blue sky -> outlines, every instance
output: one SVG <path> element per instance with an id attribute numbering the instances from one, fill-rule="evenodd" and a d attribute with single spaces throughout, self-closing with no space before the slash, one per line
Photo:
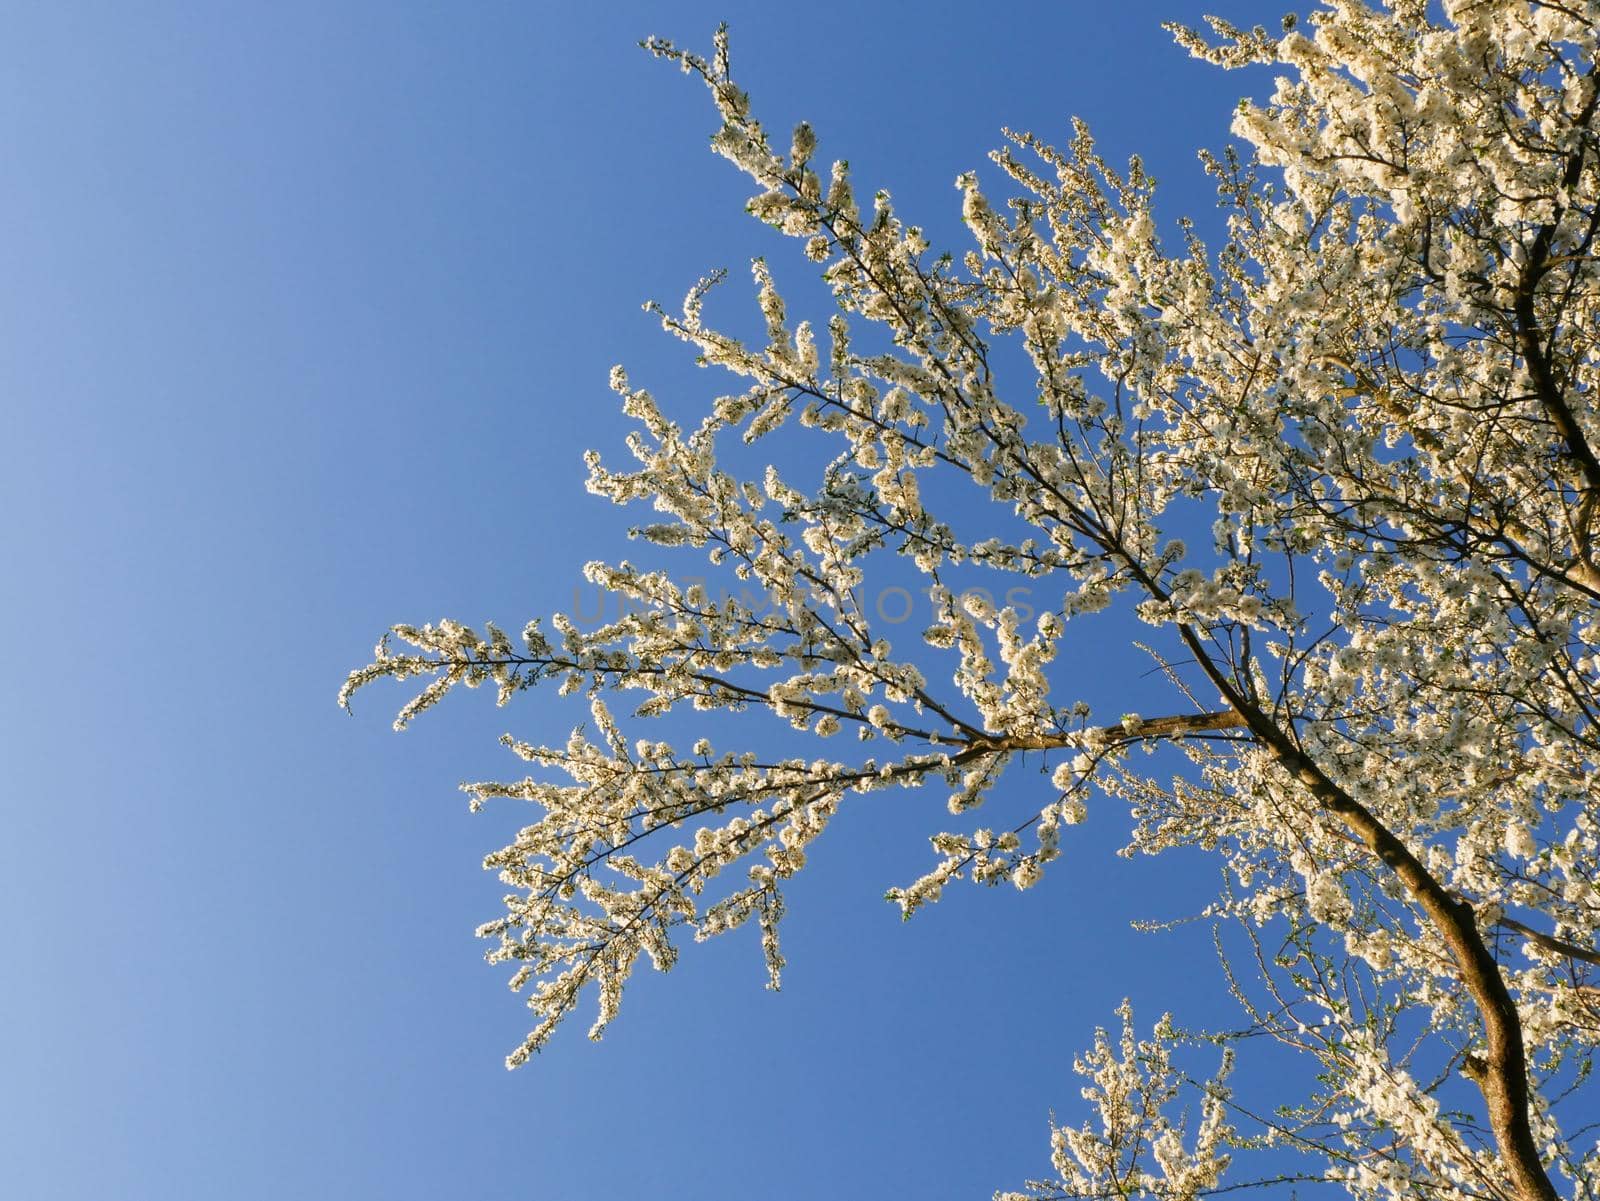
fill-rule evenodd
<path id="1" fill-rule="evenodd" d="M 477 868 L 522 816 L 508 809 L 470 817 L 455 784 L 502 769 L 497 734 L 560 739 L 574 713 L 537 694 L 502 713 L 477 694 L 444 706 L 399 738 L 388 728 L 400 691 L 366 694 L 353 721 L 333 706 L 336 687 L 388 623 L 452 617 L 507 625 L 572 604 L 581 562 L 615 550 L 630 518 L 582 492 L 584 448 L 620 452 L 624 426 L 605 383 L 612 362 L 689 404 L 716 391 L 638 309 L 723 264 L 736 269 L 726 310 L 743 320 L 744 262 L 765 253 L 795 277 L 796 249 L 744 217 L 742 181 L 704 148 L 714 124 L 702 90 L 634 46 L 651 32 L 704 48 L 718 19 L 732 23 L 736 70 L 771 127 L 812 120 L 826 158 L 849 157 L 860 190 L 889 186 L 903 214 L 945 234 L 957 230 L 956 173 L 979 164 L 1005 124 L 1057 135 L 1082 114 L 1113 161 L 1138 150 L 1164 184 L 1166 217 L 1209 207 L 1194 149 L 1222 144 L 1232 103 L 1264 82 L 1192 64 L 1157 27 L 1176 3 L 710 5 L 666 4 L 9 5 L 0 55 L 0 421 L 8 683 L 0 692 L 7 835 L 0 843 L 5 978 L 0 987 L 0 1172 L 17 1198 L 631 1198 L 980 1197 L 1047 1168 L 1047 1113 L 1077 1117 L 1073 1055 L 1128 994 L 1145 1022 L 1175 1003 L 1195 1022 L 1226 1013 L 1205 938 L 1129 934 L 1129 917 L 1176 917 L 1205 903 L 1204 871 L 1111 858 L 1126 823 L 1103 806 L 1034 893 L 961 889 L 906 926 L 880 895 L 921 868 L 937 809 L 863 808 L 821 846 L 790 901 L 785 992 L 768 994 L 753 936 L 690 948 L 670 977 L 639 976 L 604 1043 L 589 1045 L 577 1023 L 527 1070 L 503 1070 L 528 1018 L 470 932 L 499 910 L 500 885 Z M 1279 7 L 1239 1 L 1228 15 L 1275 21 Z M 1123 670 L 1085 647 L 1085 668 Z"/>

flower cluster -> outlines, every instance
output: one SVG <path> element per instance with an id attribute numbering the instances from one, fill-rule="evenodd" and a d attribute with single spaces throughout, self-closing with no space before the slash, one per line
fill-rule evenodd
<path id="1" fill-rule="evenodd" d="M 588 565 L 588 579 L 630 602 L 618 620 L 588 629 L 560 615 L 512 640 L 495 627 L 398 626 L 340 697 L 385 677 L 430 681 L 400 713 L 401 726 L 457 685 L 495 684 L 501 701 L 542 682 L 591 697 L 590 724 L 557 747 L 507 741 L 540 775 L 468 786 L 473 798 L 531 801 L 540 816 L 488 862 L 513 890 L 506 915 L 485 927 L 538 1018 L 513 1064 L 537 1050 L 592 986 L 603 1028 L 640 958 L 670 967 L 683 929 L 699 940 L 754 922 L 776 986 L 784 886 L 856 795 L 919 786 L 945 810 L 928 873 L 888 894 L 909 916 L 959 878 L 1033 888 L 1096 793 L 1131 809 L 1130 854 L 1197 846 L 1222 858 L 1229 887 L 1205 915 L 1249 944 L 1255 977 L 1229 976 L 1252 1025 L 1318 1065 L 1308 1098 L 1245 1135 L 1221 1085 L 1207 1085 L 1192 1138 L 1168 1114 L 1181 1083 L 1163 1026 L 1153 1042 L 1099 1040 L 1081 1063 L 1101 1125 L 1055 1132 L 1056 1181 L 1033 1195 L 1195 1197 L 1218 1186 L 1233 1147 L 1289 1147 L 1354 1197 L 1471 1199 L 1596 1197 L 1600 1152 L 1568 1142 L 1600 1026 L 1600 549 L 1600 120 L 1600 3 L 1514 0 L 1328 0 L 1304 29 L 1175 31 L 1192 52 L 1225 68 L 1266 63 L 1282 73 L 1270 100 L 1239 107 L 1233 130 L 1254 152 L 1207 155 L 1227 227 L 1213 247 L 1186 224 L 1168 248 L 1143 164 L 1113 168 L 1080 123 L 1062 148 L 1017 132 L 992 163 L 1016 195 L 994 202 L 976 171 L 956 181 L 973 250 L 940 256 L 881 192 L 863 209 L 843 161 L 822 172 L 809 125 L 778 149 L 731 76 L 724 33 L 707 59 L 656 39 L 648 47 L 706 83 L 721 123 L 711 145 L 752 180 L 751 214 L 800 243 L 839 310 L 821 325 L 792 320 L 772 267 L 752 265 L 762 336 L 748 343 L 707 322 L 708 277 L 673 311 L 653 306 L 667 332 L 740 382 L 685 426 L 617 368 L 611 384 L 637 425 L 626 468 L 589 456 L 591 492 L 654 510 L 635 536 L 760 588 L 759 608 L 626 561 Z M 1088 699 L 1119 710 L 1117 694 L 1063 701 L 1059 649 L 1092 613 L 1118 604 L 1156 627 L 1152 653 L 1173 689 L 1169 712 L 1091 725 Z M 636 719 L 695 711 L 718 740 L 816 735 L 826 757 L 628 738 L 604 696 L 630 696 Z M 869 578 L 916 571 L 935 609 L 921 642 L 892 647 L 861 597 Z M 1038 615 L 961 590 L 957 576 L 976 570 L 1024 577 L 1052 602 Z M 806 484 L 775 433 L 832 443 L 834 454 Z M 1042 762 L 1047 789 L 999 787 L 1009 766 Z M 1026 378 L 1002 381 L 997 339 L 1020 346 Z M 776 462 L 748 479 L 733 467 L 762 439 Z"/>

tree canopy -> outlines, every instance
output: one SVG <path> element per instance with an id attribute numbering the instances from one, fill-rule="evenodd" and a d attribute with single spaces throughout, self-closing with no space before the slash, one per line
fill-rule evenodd
<path id="1" fill-rule="evenodd" d="M 1195 906 L 1251 949 L 1224 963 L 1244 1024 L 1200 1035 L 1164 1019 L 1142 1038 L 1129 1011 L 1080 1058 L 1090 1116 L 1054 1129 L 1054 1175 L 1015 1197 L 1194 1197 L 1245 1184 L 1319 1180 L 1358 1198 L 1600 1198 L 1590 1058 L 1600 1034 L 1600 548 L 1600 479 L 1598 2 L 1330 0 L 1300 27 L 1172 29 L 1190 52 L 1222 68 L 1265 64 L 1281 72 L 1270 98 L 1238 107 L 1232 147 L 1203 155 L 1223 219 L 1210 245 L 1188 221 L 1164 231 L 1142 163 L 1108 164 L 1081 123 L 1062 147 L 1021 131 L 957 185 L 972 247 L 943 254 L 881 194 L 859 201 L 846 163 L 823 166 L 809 125 L 778 146 L 731 75 L 725 31 L 708 58 L 655 39 L 647 47 L 705 84 L 721 121 L 712 146 L 753 181 L 749 212 L 799 241 L 837 305 L 825 321 L 793 320 L 767 263 L 752 266 L 765 334 L 743 338 L 707 323 L 705 278 L 660 323 L 739 384 L 685 424 L 617 367 L 610 382 L 636 427 L 626 467 L 589 455 L 591 492 L 656 510 L 635 532 L 663 562 L 693 556 L 702 577 L 623 560 L 588 564 L 587 579 L 629 603 L 598 626 L 561 613 L 511 634 L 452 621 L 394 627 L 340 698 L 383 678 L 427 680 L 396 721 L 400 727 L 458 686 L 493 685 L 502 704 L 539 684 L 590 698 L 590 721 L 548 746 L 504 739 L 532 774 L 466 786 L 474 801 L 526 800 L 540 815 L 486 862 L 511 888 L 505 914 L 481 928 L 527 995 L 536 1025 L 507 1062 L 523 1064 L 591 994 L 599 1036 L 641 957 L 666 970 L 683 945 L 754 923 L 776 986 L 786 883 L 806 867 L 807 849 L 864 794 L 915 787 L 944 793 L 949 819 L 933 836 L 929 871 L 888 891 L 908 918 L 959 879 L 1029 889 L 1047 872 L 1089 804 L 1125 805 L 1131 854 L 1197 848 L 1218 857 L 1226 886 Z M 1115 682 L 1063 678 L 1056 652 L 1106 608 L 1136 614 L 1171 700 L 1156 714 L 1124 713 Z M 1227 1084 L 1234 1043 L 1271 1038 L 1315 1067 L 1306 1091 L 1247 1106 Z M 917 641 L 890 643 L 879 585 L 911 571 L 927 591 L 934 617 Z M 1220 1073 L 1197 1079 L 1174 1056 L 1194 1039 L 1222 1045 Z M 705 735 L 674 746 L 649 719 L 698 712 Z M 1025 580 L 1038 610 L 994 597 Z M 1007 768 L 1045 762 L 1046 788 Z"/>

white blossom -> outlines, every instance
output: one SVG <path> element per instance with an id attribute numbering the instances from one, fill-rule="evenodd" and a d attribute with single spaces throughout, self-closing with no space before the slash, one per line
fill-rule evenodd
<path id="1" fill-rule="evenodd" d="M 1600 1034 L 1600 548 L 1600 119 L 1600 3 L 1327 0 L 1302 27 L 1174 32 L 1194 54 L 1222 67 L 1272 66 L 1272 94 L 1237 108 L 1232 133 L 1248 148 L 1205 154 L 1223 213 L 1212 245 L 1163 214 L 1143 164 L 1110 165 L 1080 122 L 1060 148 L 1025 132 L 957 183 L 972 250 L 940 258 L 884 191 L 862 212 L 845 165 L 816 174 L 817 133 L 803 124 L 780 154 L 731 76 L 724 33 L 707 59 L 654 39 L 649 46 L 707 84 L 719 123 L 712 146 L 751 180 L 750 213 L 799 243 L 840 310 L 821 326 L 791 319 L 775 266 L 752 265 L 758 337 L 747 342 L 707 323 L 708 276 L 661 325 L 735 388 L 687 418 L 615 369 L 610 381 L 634 427 L 623 466 L 589 455 L 591 493 L 652 511 L 635 529 L 653 563 L 693 558 L 740 595 L 626 560 L 590 563 L 585 575 L 627 607 L 597 626 L 560 614 L 509 635 L 452 621 L 394 627 L 339 700 L 382 678 L 424 681 L 395 724 L 400 727 L 459 686 L 492 685 L 501 704 L 538 684 L 592 702 L 585 723 L 549 745 L 504 739 L 533 775 L 465 786 L 474 803 L 530 801 L 532 822 L 485 862 L 508 886 L 507 912 L 481 929 L 533 1011 L 535 1027 L 509 1062 L 525 1062 L 589 992 L 602 1032 L 640 958 L 665 971 L 684 944 L 755 925 L 769 984 L 779 983 L 785 890 L 816 840 L 867 794 L 905 788 L 905 820 L 932 843 L 929 869 L 886 894 L 907 918 L 959 881 L 1047 892 L 1093 793 L 1130 811 L 1129 855 L 1192 849 L 1217 857 L 1225 891 L 1194 907 L 1233 957 L 1226 979 L 1246 1014 L 1240 1026 L 1192 1041 L 1163 1019 L 1150 1039 L 1100 1034 L 1079 1061 L 1092 1120 L 1053 1128 L 1053 1178 L 1016 1196 L 1196 1198 L 1226 1186 L 1258 1150 L 1358 1199 L 1599 1198 L 1600 1149 L 1572 1142 L 1595 1112 L 1587 1068 Z M 1182 1068 L 1188 1044 L 1236 1043 L 1244 1063 L 1269 1038 L 1313 1068 L 1275 1110 L 1236 1107 L 1225 1085 Z M 1073 652 L 1106 634 L 1106 608 L 1147 622 L 1149 669 L 1084 678 Z M 896 635 L 871 589 L 917 573 L 919 623 Z M 649 722 L 677 711 L 710 725 L 683 755 Z M 1138 679 L 1141 712 L 1092 726 L 1089 706 L 1120 713 Z M 747 479 L 741 468 L 757 452 L 780 460 Z"/>

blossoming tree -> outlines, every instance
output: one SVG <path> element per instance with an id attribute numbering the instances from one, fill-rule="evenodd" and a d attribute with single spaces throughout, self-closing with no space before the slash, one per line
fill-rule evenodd
<path id="1" fill-rule="evenodd" d="M 1306 30 L 1173 30 L 1194 54 L 1223 67 L 1274 63 L 1283 71 L 1269 102 L 1240 105 L 1233 130 L 1254 153 L 1209 156 L 1227 232 L 1211 247 L 1186 223 L 1170 247 L 1158 232 L 1149 177 L 1105 163 L 1081 125 L 1062 149 L 1020 132 L 992 160 L 1015 197 L 997 205 L 972 173 L 957 180 L 974 248 L 942 256 L 880 196 L 863 208 L 842 162 L 822 169 L 807 125 L 778 148 L 731 77 L 724 36 L 709 60 L 657 40 L 647 46 L 705 83 L 722 121 L 713 146 L 755 182 L 750 212 L 798 239 L 838 304 L 822 328 L 791 320 L 766 265 L 754 265 L 766 339 L 742 340 L 705 323 L 705 280 L 662 325 L 743 383 L 686 429 L 617 369 L 611 384 L 638 425 L 627 470 L 589 456 L 592 492 L 657 510 L 642 538 L 698 554 L 762 594 L 735 599 L 626 562 L 589 564 L 589 579 L 631 601 L 618 619 L 589 629 L 560 614 L 513 637 L 492 626 L 396 626 L 340 698 L 384 677 L 427 679 L 397 727 L 460 685 L 494 684 L 502 703 L 538 684 L 589 695 L 593 722 L 556 745 L 507 744 L 537 770 L 529 779 L 468 785 L 472 798 L 532 801 L 540 816 L 487 861 L 514 890 L 507 913 L 484 927 L 538 1020 L 508 1063 L 521 1065 L 592 992 L 602 1030 L 641 956 L 666 969 L 682 944 L 755 923 L 775 983 L 786 883 L 806 866 L 806 850 L 861 794 L 926 785 L 947 789 L 950 830 L 934 834 L 931 870 L 889 891 L 908 916 L 957 879 L 1033 886 L 1094 794 L 1127 802 L 1134 852 L 1196 846 L 1222 858 L 1228 885 L 1206 913 L 1244 932 L 1257 953 L 1229 977 L 1253 1036 L 1270 1036 L 1315 1064 L 1308 1092 L 1254 1116 L 1220 1077 L 1198 1083 L 1174 1065 L 1175 1027 L 1100 1036 L 1079 1062 L 1094 1120 L 1054 1130 L 1055 1177 L 1018 1196 L 1190 1198 L 1255 1180 L 1319 1179 L 1360 1198 L 1600 1198 L 1588 1061 L 1600 1033 L 1600 460 L 1598 2 L 1327 0 Z M 1051 662 L 1081 616 L 1114 605 L 1138 614 L 1172 693 L 1165 713 L 1092 718 L 1117 697 L 1061 697 Z M 882 560 L 914 565 L 935 605 L 923 646 L 893 647 L 864 596 Z M 772 466 L 741 479 L 727 445 L 798 438 L 789 422 L 834 440 L 835 457 L 804 486 Z M 953 584 L 975 567 L 1005 574 L 1057 599 L 1035 618 Z M 688 748 L 646 736 L 649 719 L 681 708 L 719 715 Z M 820 740 L 814 752 L 785 757 L 753 750 L 773 721 Z M 1046 797 L 1006 776 L 1024 756 L 1053 766 Z"/>

